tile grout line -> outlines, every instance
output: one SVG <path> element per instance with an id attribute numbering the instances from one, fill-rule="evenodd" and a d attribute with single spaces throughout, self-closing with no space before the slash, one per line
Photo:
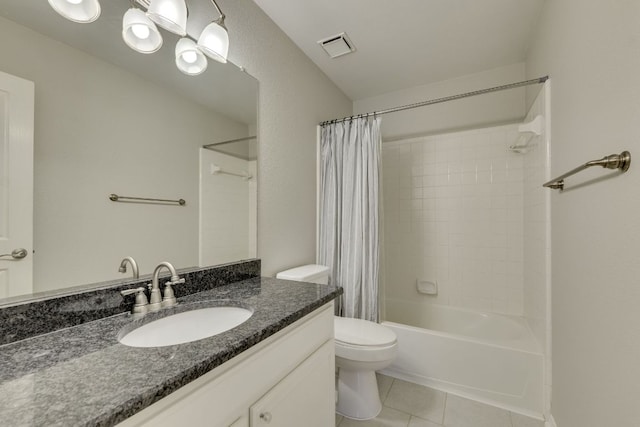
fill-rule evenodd
<path id="1" fill-rule="evenodd" d="M 445 392 L 445 401 L 444 401 L 442 417 L 441 421 L 441 425 L 444 426 L 445 423 L 446 409 L 449 395 L 450 394 Z"/>
<path id="2" fill-rule="evenodd" d="M 386 406 L 385 403 L 396 380 L 396 378 L 391 377 L 387 377 L 392 379 L 391 383 L 388 389 L 385 394 L 384 399 L 382 399 L 382 404 L 383 408 L 388 408 L 393 410 L 410 416 L 407 422 L 406 427 L 409 427 L 410 421 L 411 423 L 411 418 L 414 417 L 414 414 L 409 413 L 393 408 Z"/>
<path id="3" fill-rule="evenodd" d="M 394 411 L 402 414 L 407 415 L 411 418 L 416 418 L 424 420 L 424 418 L 419 417 L 416 415 L 402 410 L 387 406 L 383 404 L 383 408 L 385 408 L 390 409 Z M 425 421 L 429 421 L 431 420 L 427 420 Z"/>
<path id="4" fill-rule="evenodd" d="M 432 420 L 425 418 L 423 418 L 417 415 L 412 414 L 408 414 L 410 415 L 409 424 L 411 423 L 411 420 L 416 419 L 420 420 L 421 421 L 425 421 L 437 427 L 444 427 L 444 424 L 438 423 Z M 401 411 L 397 411 L 399 412 L 406 413 L 402 411 Z"/>
<path id="5" fill-rule="evenodd" d="M 391 383 L 389 387 L 386 391 L 384 398 L 382 401 L 383 406 L 388 397 L 393 386 L 396 380 L 396 379 L 392 377 L 387 377 L 392 379 Z"/>

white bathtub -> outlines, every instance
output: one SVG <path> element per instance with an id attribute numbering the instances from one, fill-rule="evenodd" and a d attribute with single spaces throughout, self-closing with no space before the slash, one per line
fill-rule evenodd
<path id="1" fill-rule="evenodd" d="M 396 360 L 381 373 L 473 399 L 527 415 L 542 418 L 543 408 L 543 355 L 530 329 L 522 318 L 484 313 L 440 305 L 422 304 L 418 302 L 394 300 L 386 298 L 386 319 L 382 324 L 392 329 L 398 337 L 398 354 Z"/>

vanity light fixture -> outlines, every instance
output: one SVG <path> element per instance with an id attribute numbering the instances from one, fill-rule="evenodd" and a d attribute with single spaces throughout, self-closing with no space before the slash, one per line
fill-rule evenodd
<path id="1" fill-rule="evenodd" d="M 48 0 L 49 3 L 56 12 L 68 20 L 79 23 L 87 23 L 94 22 L 100 16 L 101 10 L 100 5 L 98 0 Z"/>
<path id="2" fill-rule="evenodd" d="M 124 13 L 122 36 L 127 46 L 140 53 L 149 54 L 158 51 L 163 43 L 163 38 L 157 26 L 183 37 L 177 42 L 175 50 L 176 65 L 181 72 L 191 76 L 200 74 L 206 70 L 208 64 L 207 57 L 226 64 L 229 47 L 229 40 L 227 28 L 224 23 L 225 17 L 215 0 L 210 0 L 219 16 L 207 25 L 196 40 L 187 34 L 187 26 L 188 12 L 185 0 L 131 0 L 131 8 Z M 100 16 L 100 5 L 98 0 L 48 0 L 53 9 L 62 16 L 74 22 L 87 23 L 95 21 Z"/>
<path id="3" fill-rule="evenodd" d="M 207 56 L 219 62 L 223 63 L 227 63 L 227 58 L 229 46 L 229 41 L 228 32 L 224 23 L 225 16 L 221 11 L 215 1 L 211 0 L 220 17 L 206 26 L 199 37 L 197 45 Z"/>
<path id="4" fill-rule="evenodd" d="M 177 43 L 175 48 L 176 64 L 180 71 L 188 75 L 196 75 L 200 74 L 206 70 L 208 63 L 206 58 L 192 39 L 184 37 L 180 39 Z"/>
<path id="5" fill-rule="evenodd" d="M 151 0 L 147 12 L 147 16 L 158 25 L 166 30 L 181 36 L 185 36 L 187 33 L 186 29 L 187 25 L 187 8 L 185 0 Z"/>
<path id="6" fill-rule="evenodd" d="M 132 6 L 124 15 L 123 20 L 123 31 L 122 35 L 125 42 L 129 47 L 138 52 L 148 54 L 155 52 L 160 49 L 163 43 L 163 39 L 154 22 L 152 22 L 142 10 Z"/>

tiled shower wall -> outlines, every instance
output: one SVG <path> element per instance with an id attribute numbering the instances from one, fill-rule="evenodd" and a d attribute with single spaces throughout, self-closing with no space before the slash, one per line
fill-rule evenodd
<path id="1" fill-rule="evenodd" d="M 405 299 L 477 309 L 491 312 L 523 315 L 524 294 L 523 243 L 523 176 L 524 156 L 508 149 L 518 139 L 517 124 L 383 143 L 384 271 L 386 299 Z M 437 281 L 438 294 L 434 296 L 417 293 L 416 280 Z"/>

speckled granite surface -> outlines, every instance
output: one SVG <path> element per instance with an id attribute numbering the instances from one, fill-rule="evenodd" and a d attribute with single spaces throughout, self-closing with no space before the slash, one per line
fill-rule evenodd
<path id="1" fill-rule="evenodd" d="M 209 371 L 337 297 L 343 291 L 330 286 L 309 284 L 266 278 L 254 278 L 178 298 L 180 306 L 148 315 L 140 321 L 127 314 L 120 314 L 0 346 L 0 424 L 10 426 L 107 426 L 114 425 Z M 210 338 L 180 345 L 158 348 L 135 348 L 124 346 L 117 341 L 118 332 L 132 328 L 134 323 L 144 323 L 177 311 L 197 306 L 224 305 L 234 302 L 254 310 L 252 317 L 246 322 L 231 330 Z"/>
<path id="2" fill-rule="evenodd" d="M 105 282 L 91 285 L 91 289 L 78 289 L 64 291 L 73 293 L 66 295 L 51 295 L 40 298 L 34 298 L 26 302 L 8 302 L 0 305 L 0 345 L 13 342 L 49 332 L 125 312 L 130 311 L 134 303 L 134 296 L 121 297 L 120 290 L 144 286 L 152 280 L 149 276 L 138 279 L 129 279 Z M 260 277 L 261 261 L 256 259 L 211 267 L 184 269 L 178 270 L 180 277 L 185 278 L 185 283 L 174 287 L 176 297 L 183 296 L 254 277 Z M 166 281 L 168 271 L 164 270 L 159 283 Z"/>

